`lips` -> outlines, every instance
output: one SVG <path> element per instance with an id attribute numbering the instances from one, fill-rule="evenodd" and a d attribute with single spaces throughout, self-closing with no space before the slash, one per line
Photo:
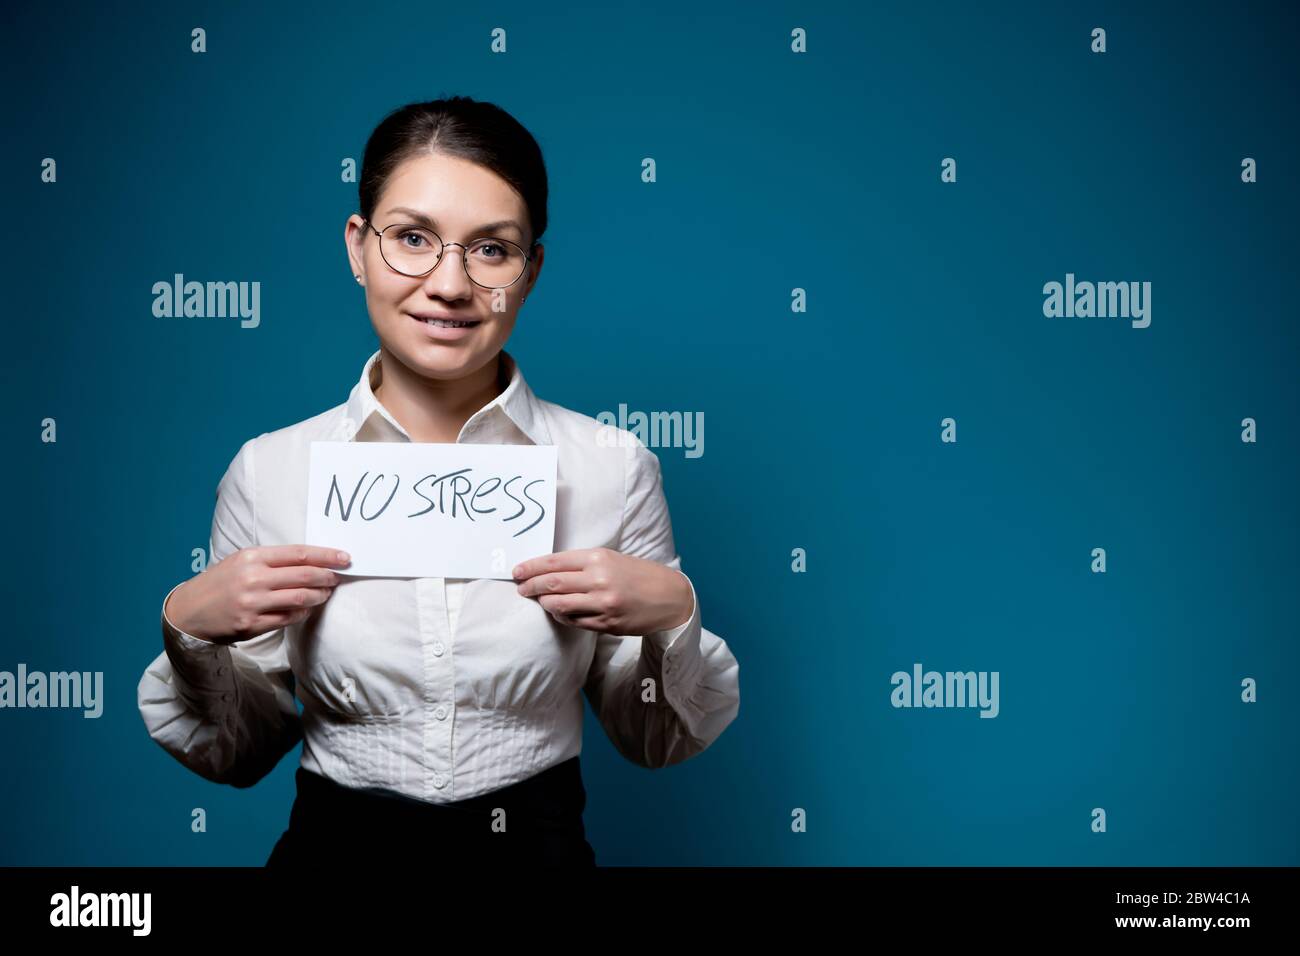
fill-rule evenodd
<path id="1" fill-rule="evenodd" d="M 431 314 L 423 314 L 411 313 L 412 317 L 435 327 L 446 328 L 471 328 L 480 325 L 482 320 L 478 320 Z"/>

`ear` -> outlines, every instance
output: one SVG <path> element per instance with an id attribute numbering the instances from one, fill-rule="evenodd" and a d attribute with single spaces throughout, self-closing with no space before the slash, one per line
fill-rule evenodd
<path id="1" fill-rule="evenodd" d="M 366 223 L 359 214 L 354 214 L 346 220 L 344 234 L 345 250 L 349 263 L 349 267 L 358 284 L 364 285 L 365 272 L 364 249 L 365 240 L 368 230 Z"/>
<path id="2" fill-rule="evenodd" d="M 521 302 L 531 293 L 539 277 L 544 257 L 544 245 L 538 244 L 533 247 L 532 259 L 529 264 L 529 276 Z"/>

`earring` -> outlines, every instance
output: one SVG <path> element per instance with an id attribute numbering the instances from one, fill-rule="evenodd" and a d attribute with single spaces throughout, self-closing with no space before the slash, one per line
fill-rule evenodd
<path id="1" fill-rule="evenodd" d="M 361 284 L 361 279 L 360 275 L 355 275 L 354 277 L 357 282 Z"/>

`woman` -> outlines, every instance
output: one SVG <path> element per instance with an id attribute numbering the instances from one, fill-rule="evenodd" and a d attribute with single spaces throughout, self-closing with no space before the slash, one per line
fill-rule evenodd
<path id="1" fill-rule="evenodd" d="M 708 747 L 738 713 L 738 664 L 723 639 L 702 628 L 693 584 L 680 570 L 656 456 L 633 436 L 534 396 L 505 344 L 542 267 L 548 184 L 540 147 L 518 121 L 491 104 L 455 97 L 403 107 L 384 119 L 367 141 L 360 183 L 360 211 L 345 224 L 346 249 L 380 343 L 345 402 L 317 416 L 245 441 L 219 483 L 207 570 L 171 589 L 161 608 L 164 649 L 139 681 L 139 706 L 151 737 L 185 765 L 210 780 L 247 788 L 263 778 L 300 739 L 303 747 L 290 823 L 267 865 L 419 861 L 530 865 L 595 864 L 581 821 L 586 798 L 579 768 L 584 692 L 610 740 L 629 759 L 651 769 L 679 762 Z M 555 444 L 559 461 L 554 553 L 524 561 L 509 580 L 342 576 L 348 556 L 329 548 L 303 546 L 310 443 L 319 440 Z"/>

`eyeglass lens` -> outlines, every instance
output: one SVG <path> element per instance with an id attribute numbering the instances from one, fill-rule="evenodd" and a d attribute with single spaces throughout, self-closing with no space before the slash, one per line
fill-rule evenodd
<path id="1" fill-rule="evenodd" d="M 443 251 L 443 245 L 437 234 L 420 226 L 405 224 L 398 224 L 383 230 L 380 239 L 381 254 L 390 267 L 403 274 L 415 277 L 426 275 L 438 263 Z M 497 288 L 510 285 L 523 273 L 526 261 L 523 250 L 513 242 L 495 238 L 482 238 L 471 241 L 464 250 L 464 261 L 466 270 L 473 281 L 486 287 Z"/>

